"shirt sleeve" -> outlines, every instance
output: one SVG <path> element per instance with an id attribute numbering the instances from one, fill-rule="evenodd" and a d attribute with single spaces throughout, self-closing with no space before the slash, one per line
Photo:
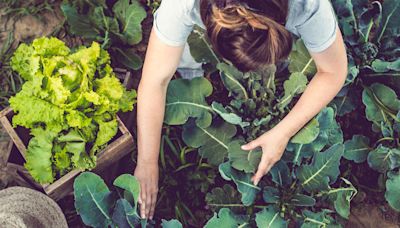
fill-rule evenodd
<path id="1" fill-rule="evenodd" d="M 187 39 L 193 28 L 193 23 L 190 17 L 186 4 L 186 0 L 162 0 L 161 5 L 154 14 L 154 18 L 153 27 L 158 38 L 163 42 L 168 45 L 173 46 L 183 46 L 186 42 Z"/>
<path id="2" fill-rule="evenodd" d="M 314 0 L 312 6 L 308 9 L 309 17 L 304 22 L 296 26 L 297 30 L 305 45 L 310 52 L 321 52 L 328 48 L 336 39 L 337 25 L 336 17 L 333 9 L 331 4 L 329 0 Z"/>

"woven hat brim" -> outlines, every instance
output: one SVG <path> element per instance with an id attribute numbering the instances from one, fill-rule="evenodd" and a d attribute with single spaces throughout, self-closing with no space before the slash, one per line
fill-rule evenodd
<path id="1" fill-rule="evenodd" d="M 28 188 L 20 187 L 11 187 L 0 191 L 0 214 L 3 216 L 17 217 L 22 218 L 28 227 L 33 227 L 37 226 L 45 228 L 68 228 L 68 226 L 64 215 L 57 203 L 43 193 Z"/>

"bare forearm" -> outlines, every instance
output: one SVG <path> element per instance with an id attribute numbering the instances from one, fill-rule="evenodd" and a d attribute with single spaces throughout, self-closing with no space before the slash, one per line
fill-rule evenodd
<path id="1" fill-rule="evenodd" d="M 291 137 L 296 134 L 299 130 L 325 107 L 337 94 L 343 86 L 346 75 L 345 73 L 334 74 L 332 73 L 318 72 L 314 77 L 309 84 L 307 88 L 296 104 L 286 117 L 279 123 L 276 127 L 280 129 L 287 135 Z"/>
<path id="2" fill-rule="evenodd" d="M 138 90 L 138 110 L 137 114 L 138 132 L 138 161 L 146 163 L 158 163 L 158 158 L 160 143 L 160 139 L 165 106 L 165 89 L 161 86 L 158 88 L 147 88 L 148 86 L 141 84 Z"/>

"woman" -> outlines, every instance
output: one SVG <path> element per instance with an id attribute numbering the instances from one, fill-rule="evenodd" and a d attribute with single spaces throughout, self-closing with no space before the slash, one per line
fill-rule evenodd
<path id="1" fill-rule="evenodd" d="M 155 16 L 138 92 L 138 162 L 134 173 L 141 185 L 140 203 L 141 217 L 152 219 L 154 212 L 158 189 L 158 158 L 167 86 L 178 66 L 183 52 L 186 40 L 195 23 L 206 29 L 214 50 L 242 71 L 254 70 L 263 66 L 274 63 L 287 57 L 291 50 L 292 40 L 292 34 L 302 38 L 317 67 L 317 72 L 296 104 L 283 120 L 272 129 L 242 147 L 245 150 L 251 150 L 258 147 L 262 147 L 263 155 L 256 173 L 251 179 L 256 186 L 260 180 L 281 157 L 291 137 L 295 134 L 325 106 L 333 99 L 344 84 L 347 73 L 347 61 L 345 48 L 330 1 L 326 0 L 163 0 Z"/>

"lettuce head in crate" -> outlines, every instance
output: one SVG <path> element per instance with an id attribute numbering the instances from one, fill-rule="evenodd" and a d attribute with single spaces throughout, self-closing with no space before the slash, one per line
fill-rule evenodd
<path id="1" fill-rule="evenodd" d="M 15 52 L 11 60 L 12 69 L 17 71 L 25 81 L 21 91 L 9 100 L 10 104 L 15 113 L 12 120 L 14 127 L 21 126 L 29 129 L 32 136 L 27 149 L 25 166 L 36 181 L 40 183 L 51 183 L 57 178 L 74 169 L 86 170 L 96 167 L 96 154 L 116 135 L 118 128 L 116 113 L 120 111 L 131 111 L 136 100 L 136 92 L 126 90 L 114 73 L 110 65 L 110 55 L 95 42 L 89 47 L 80 47 L 71 51 L 60 39 L 43 37 L 36 39 L 30 44 L 21 44 Z"/>

